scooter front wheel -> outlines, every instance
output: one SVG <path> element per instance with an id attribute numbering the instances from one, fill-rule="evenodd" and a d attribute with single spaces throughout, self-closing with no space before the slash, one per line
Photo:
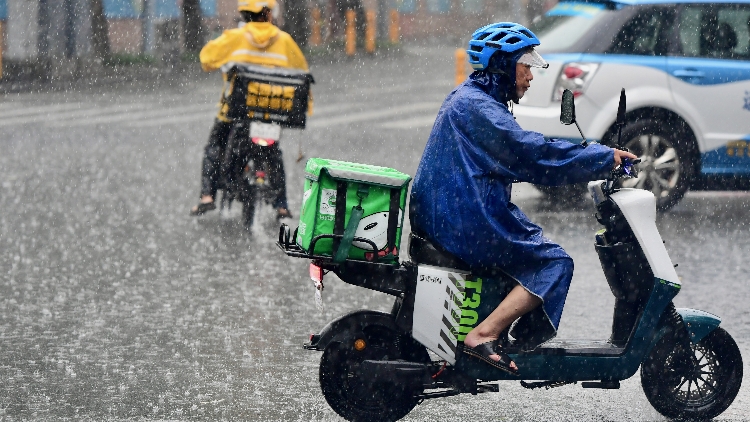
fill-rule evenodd
<path id="1" fill-rule="evenodd" d="M 400 384 L 375 382 L 358 368 L 364 360 L 402 360 L 421 362 L 429 362 L 429 356 L 423 347 L 411 344 L 413 340 L 393 332 L 384 327 L 370 326 L 365 328 L 362 338 L 357 338 L 350 342 L 333 342 L 326 347 L 322 356 L 319 371 L 320 385 L 326 401 L 337 414 L 350 421 L 394 421 L 400 419 L 410 412 L 419 402 L 415 396 L 423 392 Z"/>
<path id="2" fill-rule="evenodd" d="M 644 361 L 641 368 L 641 383 L 647 398 L 657 411 L 667 417 L 694 420 L 707 420 L 716 417 L 729 407 L 738 393 L 742 381 L 743 371 L 742 360 L 739 348 L 730 335 L 721 328 L 717 328 L 696 344 L 691 344 L 691 352 L 681 352 L 673 336 L 668 334 L 661 338 Z"/>

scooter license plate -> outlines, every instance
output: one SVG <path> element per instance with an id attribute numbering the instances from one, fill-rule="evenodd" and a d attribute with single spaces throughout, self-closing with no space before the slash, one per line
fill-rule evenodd
<path id="1" fill-rule="evenodd" d="M 280 137 L 281 130 L 281 126 L 277 124 L 268 123 L 253 121 L 250 124 L 250 138 L 260 138 L 269 140 L 278 141 Z"/>

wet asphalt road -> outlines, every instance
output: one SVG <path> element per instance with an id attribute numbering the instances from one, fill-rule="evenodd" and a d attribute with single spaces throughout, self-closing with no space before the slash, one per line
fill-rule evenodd
<path id="1" fill-rule="evenodd" d="M 198 198 L 200 161 L 221 83 L 218 74 L 168 83 L 123 85 L 5 96 L 0 104 L 0 420 L 338 420 L 321 395 L 316 375 L 320 353 L 301 350 L 301 342 L 335 316 L 360 308 L 389 310 L 391 298 L 328 278 L 324 295 L 325 315 L 316 310 L 305 261 L 286 257 L 274 247 L 277 225 L 271 209 L 262 209 L 251 232 L 238 225 L 239 210 L 192 219 L 187 210 Z M 318 156 L 393 167 L 413 175 L 439 104 L 453 85 L 453 48 L 406 49 L 403 54 L 385 58 L 314 64 L 316 111 L 306 132 L 286 130 L 282 141 L 292 211 L 300 207 L 304 160 L 297 162 L 299 142 L 306 157 Z M 750 192 L 695 192 L 656 222 L 684 283 L 676 306 L 698 308 L 722 316 L 722 326 L 735 337 L 748 363 L 750 359 L 750 276 L 747 265 L 750 248 Z M 663 420 L 644 398 L 637 375 L 612 392 L 568 386 L 548 391 L 526 391 L 514 382 L 501 383 L 501 393 L 432 400 L 419 405 L 406 420 L 600 421 Z M 598 228 L 589 206 L 561 207 L 546 203 L 531 186 L 516 186 L 515 201 L 575 258 L 576 270 L 560 330 L 560 338 L 607 338 L 613 301 L 593 248 L 593 232 Z M 720 420 L 750 420 L 750 386 L 746 385 Z"/>

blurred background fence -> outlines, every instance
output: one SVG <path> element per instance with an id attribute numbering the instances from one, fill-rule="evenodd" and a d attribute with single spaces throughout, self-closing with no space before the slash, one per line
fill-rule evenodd
<path id="1" fill-rule="evenodd" d="M 33 78 L 84 77 L 102 66 L 140 63 L 154 65 L 172 65 L 182 61 L 195 62 L 197 54 L 206 41 L 241 23 L 236 8 L 236 0 L 0 0 L 0 69 L 2 79 Z M 444 40 L 463 42 L 473 30 L 485 24 L 503 20 L 511 20 L 526 23 L 552 6 L 558 0 L 279 0 L 279 9 L 275 22 L 309 52 L 340 52 L 348 54 L 373 53 L 402 42 Z"/>

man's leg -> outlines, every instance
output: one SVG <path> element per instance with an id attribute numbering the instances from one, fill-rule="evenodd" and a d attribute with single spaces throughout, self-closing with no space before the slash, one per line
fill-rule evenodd
<path id="1" fill-rule="evenodd" d="M 191 214 L 195 215 L 199 215 L 206 211 L 216 208 L 215 206 L 209 209 L 205 204 L 213 204 L 216 195 L 218 182 L 220 175 L 220 166 L 229 134 L 231 130 L 233 123 L 229 122 L 225 122 L 217 118 L 214 122 L 204 151 L 204 155 L 202 165 L 201 190 L 201 197 L 199 205 L 195 206 L 191 209 Z"/>
<path id="2" fill-rule="evenodd" d="M 221 163 L 227 143 L 228 137 L 233 123 L 229 122 L 224 122 L 218 119 L 216 119 L 207 143 L 203 162 L 202 183 L 201 196 L 210 196 L 212 201 L 216 194 L 220 174 Z"/>
<path id="3" fill-rule="evenodd" d="M 269 152 L 269 167 L 270 172 L 269 177 L 269 181 L 272 187 L 277 194 L 272 206 L 277 209 L 278 215 L 280 217 L 288 217 L 292 215 L 288 210 L 288 203 L 286 189 L 286 182 L 284 164 L 281 150 L 278 143 L 276 143 Z"/>
<path id="4" fill-rule="evenodd" d="M 497 339 L 502 331 L 509 327 L 513 322 L 521 316 L 532 310 L 541 304 L 542 300 L 529 292 L 522 285 L 516 285 L 492 313 L 469 333 L 464 340 L 464 344 L 469 347 L 475 347 L 480 344 Z M 501 357 L 496 354 L 489 356 L 494 360 L 498 361 Z M 510 366 L 513 371 L 517 369 L 515 363 L 511 363 Z"/>
<path id="5" fill-rule="evenodd" d="M 245 123 L 241 123 L 234 126 L 229 136 L 224 155 L 221 161 L 221 173 L 225 179 L 226 189 L 230 191 L 235 199 L 242 201 L 250 200 L 249 184 L 244 180 L 244 173 L 245 165 L 250 159 L 254 159 L 257 152 L 257 147 L 250 140 L 248 136 L 249 125 Z"/>

